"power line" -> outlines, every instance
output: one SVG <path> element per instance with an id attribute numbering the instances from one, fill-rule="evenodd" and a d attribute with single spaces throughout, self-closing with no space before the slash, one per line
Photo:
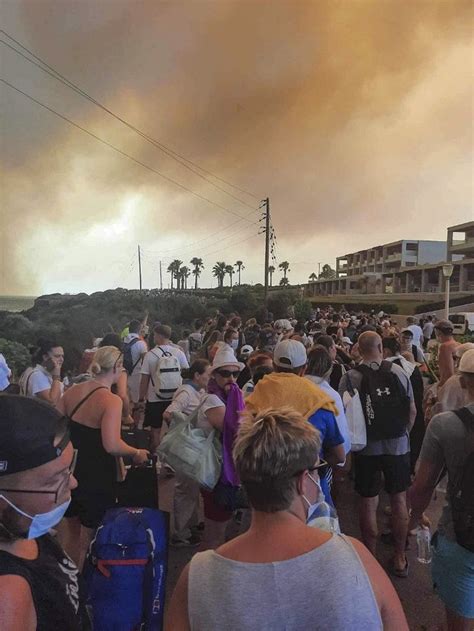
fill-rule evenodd
<path id="1" fill-rule="evenodd" d="M 137 159 L 91 132 L 55 110 L 41 102 L 4 79 L 0 78 L 1 82 L 24 96 L 41 107 L 52 113 L 110 148 L 141 166 L 152 172 L 198 198 L 211 204 L 252 224 L 252 222 L 236 212 L 221 205 L 188 188 L 180 183 Z"/>
<path id="2" fill-rule="evenodd" d="M 211 238 L 216 235 L 227 230 L 233 226 L 241 222 L 243 220 L 238 220 L 233 222 L 227 226 L 216 231 L 212 233 L 206 237 L 197 241 L 186 244 L 172 249 L 164 250 L 147 250 L 148 253 L 160 256 L 170 253 L 178 253 L 185 249 L 188 249 Z M 243 230 L 240 229 L 232 233 L 234 235 L 239 233 Z M 198 252 L 199 251 L 208 247 L 209 246 L 203 246 L 203 248 L 199 248 Z M 257 225 L 257 222 L 252 222 L 252 225 Z M 245 218 L 251 215 L 253 213 L 249 213 Z M 246 230 L 249 226 L 245 226 Z M 168 258 L 167 256 L 162 258 Z"/>
<path id="3" fill-rule="evenodd" d="M 181 155 L 136 127 L 109 109 L 72 82 L 14 38 L 1 28 L 0 33 L 2 33 L 41 63 L 37 63 L 25 55 L 10 44 L 2 40 L 0 42 L 15 52 L 26 60 L 71 89 L 97 106 L 159 149 L 164 153 L 198 176 L 205 180 L 218 190 L 228 195 L 246 206 L 251 207 L 248 203 L 219 186 L 194 169 L 199 169 L 208 175 L 243 193 L 258 199 L 256 195 L 229 182 L 207 170 L 190 160 Z"/>

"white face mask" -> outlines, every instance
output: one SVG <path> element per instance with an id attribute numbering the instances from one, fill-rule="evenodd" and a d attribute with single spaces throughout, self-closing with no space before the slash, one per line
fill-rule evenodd
<path id="1" fill-rule="evenodd" d="M 232 339 L 231 342 L 231 346 L 233 350 L 237 350 L 239 344 L 239 340 L 237 339 Z"/>
<path id="2" fill-rule="evenodd" d="M 60 522 L 66 511 L 71 501 L 71 498 L 65 502 L 48 512 L 31 516 L 20 509 L 4 496 L 4 495 L 0 495 L 14 510 L 23 516 L 32 520 L 26 538 L 29 539 L 35 539 L 47 533 L 52 528 Z"/>
<path id="3" fill-rule="evenodd" d="M 326 502 L 324 494 L 320 485 L 319 481 L 314 479 L 310 474 L 308 474 L 310 478 L 316 485 L 318 489 L 318 494 L 317 501 L 312 504 L 309 501 L 304 495 L 302 496 L 308 507 L 308 511 L 306 521 L 307 525 L 318 528 L 325 531 L 333 533 L 341 533 L 337 513 L 333 506 Z"/>

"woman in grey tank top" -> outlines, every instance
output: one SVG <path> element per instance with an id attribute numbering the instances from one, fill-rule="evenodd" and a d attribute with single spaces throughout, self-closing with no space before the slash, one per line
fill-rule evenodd
<path id="1" fill-rule="evenodd" d="M 289 408 L 278 409 L 244 416 L 234 448 L 234 461 L 252 509 L 252 522 L 248 531 L 217 549 L 197 554 L 183 572 L 175 589 L 167 615 L 165 631 L 330 631 L 365 630 L 408 631 L 408 625 L 398 597 L 389 579 L 378 563 L 361 543 L 349 537 L 334 535 L 306 525 L 307 518 L 319 501 L 317 462 L 320 444 L 319 433 L 301 416 Z"/>

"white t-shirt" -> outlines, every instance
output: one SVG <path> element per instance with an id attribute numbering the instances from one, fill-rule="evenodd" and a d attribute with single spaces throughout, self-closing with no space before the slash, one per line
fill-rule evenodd
<path id="1" fill-rule="evenodd" d="M 424 337 L 426 341 L 430 340 L 434 329 L 434 323 L 431 321 L 427 321 L 429 322 L 426 322 L 423 328 L 423 337 Z"/>
<path id="2" fill-rule="evenodd" d="M 207 394 L 204 399 L 201 408 L 199 409 L 197 421 L 196 426 L 202 429 L 207 433 L 214 429 L 207 419 L 206 413 L 209 409 L 214 408 L 221 407 L 225 407 L 224 403 L 217 395 L 213 394 Z"/>
<path id="3" fill-rule="evenodd" d="M 422 344 L 423 334 L 421 327 L 415 324 L 413 324 L 407 327 L 413 334 L 413 339 L 412 343 L 417 346 L 421 348 Z"/>
<path id="4" fill-rule="evenodd" d="M 8 366 L 4 356 L 0 352 L 0 391 L 5 390 L 9 385 L 9 379 L 12 373 Z"/>
<path id="5" fill-rule="evenodd" d="M 159 350 L 170 353 L 178 359 L 181 369 L 189 368 L 189 365 L 185 355 L 181 349 L 174 345 L 167 344 L 158 346 L 151 350 L 145 355 L 141 368 L 140 373 L 146 375 L 153 377 L 156 371 L 157 365 L 159 360 L 164 353 Z M 152 402 L 157 402 L 161 401 L 157 396 L 151 379 L 150 378 L 148 389 L 147 401 Z"/>
<path id="6" fill-rule="evenodd" d="M 203 399 L 208 394 L 203 390 L 198 390 L 192 385 L 188 383 L 185 383 L 177 389 L 173 396 L 172 402 L 168 407 L 166 411 L 171 413 L 176 412 L 180 412 L 188 417 L 200 404 Z"/>
<path id="7" fill-rule="evenodd" d="M 51 374 L 41 365 L 37 364 L 33 369 L 25 371 L 20 380 L 20 385 L 21 391 L 25 393 L 26 396 L 35 396 L 40 392 L 48 390 L 52 387 L 53 379 Z M 61 382 L 61 395 L 64 388 Z"/>
<path id="8" fill-rule="evenodd" d="M 128 375 L 128 381 L 129 395 L 132 402 L 136 403 L 139 399 L 139 389 L 141 365 L 140 356 L 147 352 L 148 348 L 146 342 L 139 338 L 138 333 L 131 333 L 125 338 L 124 343 L 130 343 L 133 339 L 138 338 L 139 340 L 132 345 L 131 352 L 132 364 L 134 367 L 131 375 Z"/>

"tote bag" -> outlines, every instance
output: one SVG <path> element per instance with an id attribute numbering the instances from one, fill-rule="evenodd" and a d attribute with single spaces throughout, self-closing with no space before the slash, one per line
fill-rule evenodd
<path id="1" fill-rule="evenodd" d="M 365 418 L 359 393 L 358 391 L 350 386 L 352 390 L 352 395 L 349 391 L 345 391 L 343 395 L 343 402 L 348 425 L 351 443 L 351 452 L 357 452 L 365 448 L 367 444 L 367 431 Z"/>
<path id="2" fill-rule="evenodd" d="M 214 428 L 208 435 L 203 429 L 195 427 L 201 405 L 189 416 L 176 415 L 170 431 L 164 437 L 157 450 L 159 457 L 177 472 L 193 480 L 203 487 L 209 490 L 214 489 L 220 477 L 222 465 L 222 447 L 219 435 Z"/>

